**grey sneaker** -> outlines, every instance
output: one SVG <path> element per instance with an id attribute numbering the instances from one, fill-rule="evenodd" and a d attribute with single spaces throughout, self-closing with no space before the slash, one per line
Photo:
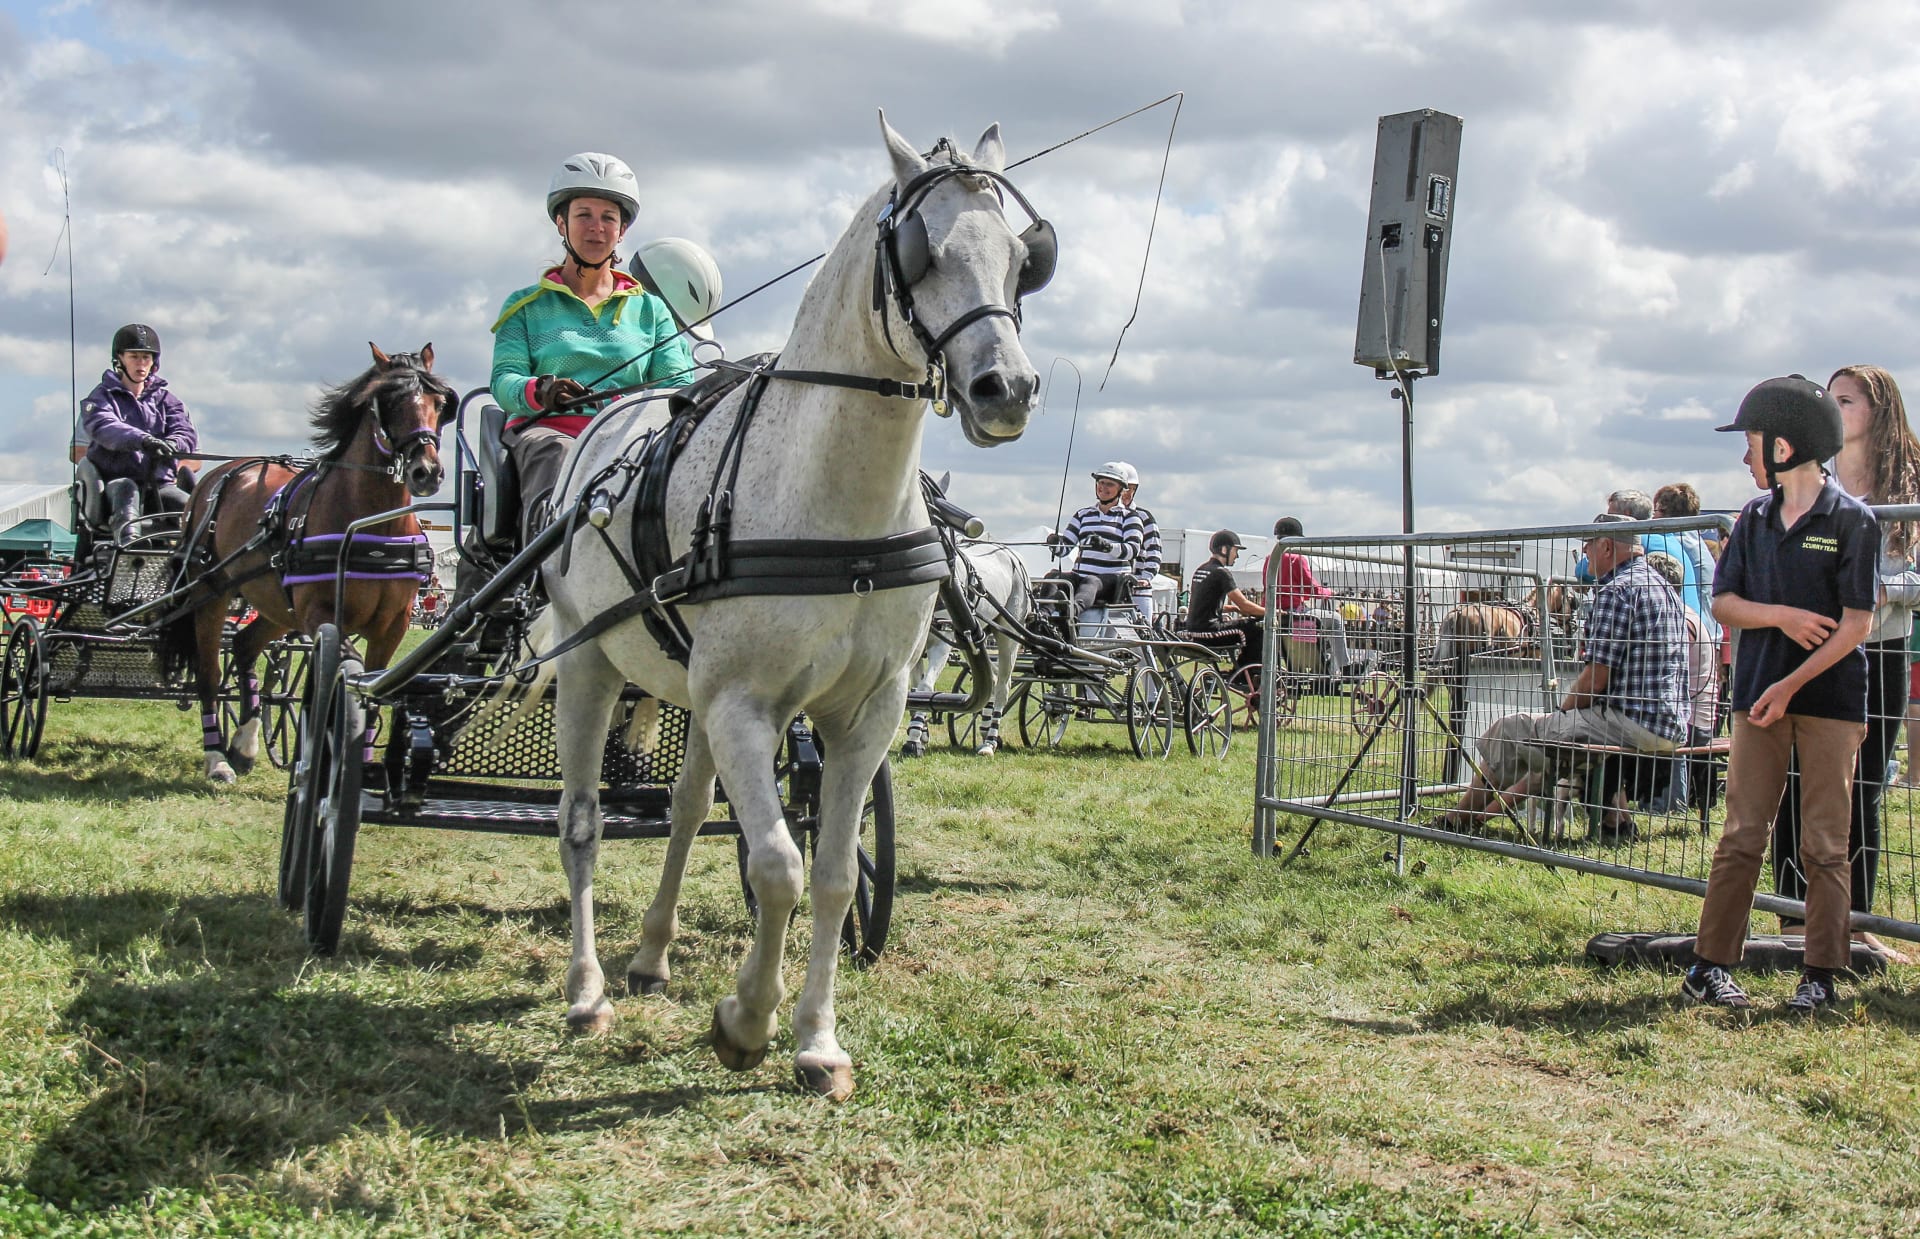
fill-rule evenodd
<path id="1" fill-rule="evenodd" d="M 1715 965 L 1693 967 L 1684 977 L 1682 989 L 1684 995 L 1697 1003 L 1732 1009 L 1746 1009 L 1751 1007 L 1751 1001 L 1743 989 L 1734 981 L 1725 968 Z"/>
<path id="2" fill-rule="evenodd" d="M 1835 988 L 1831 983 L 1804 976 L 1787 1004 L 1788 1011 L 1796 1014 L 1811 1015 L 1823 1009 L 1832 1007 L 1838 999 Z"/>

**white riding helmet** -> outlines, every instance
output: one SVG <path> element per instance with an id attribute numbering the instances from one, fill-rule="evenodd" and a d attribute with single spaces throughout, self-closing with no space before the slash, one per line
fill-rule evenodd
<path id="1" fill-rule="evenodd" d="M 722 298 L 722 279 L 717 264 L 705 249 L 684 238 L 667 237 L 642 245 L 629 261 L 629 272 L 650 292 L 656 293 L 667 303 L 680 327 L 684 328 L 712 314 L 720 305 Z M 714 339 L 710 323 L 691 327 L 691 334 L 705 340 Z"/>
<path id="2" fill-rule="evenodd" d="M 637 179 L 627 164 L 618 158 L 600 152 L 581 152 L 567 158 L 552 178 L 546 200 L 548 218 L 552 219 L 575 197 L 595 197 L 613 201 L 622 208 L 625 225 L 631 225 L 639 210 Z"/>
<path id="3" fill-rule="evenodd" d="M 1092 472 L 1091 476 L 1096 480 L 1112 480 L 1124 487 L 1127 483 L 1128 466 L 1120 462 L 1107 462 Z"/>
<path id="4" fill-rule="evenodd" d="M 1120 471 L 1122 475 L 1123 487 L 1138 487 L 1140 479 L 1140 474 L 1129 462 L 1114 462 L 1114 467 Z"/>

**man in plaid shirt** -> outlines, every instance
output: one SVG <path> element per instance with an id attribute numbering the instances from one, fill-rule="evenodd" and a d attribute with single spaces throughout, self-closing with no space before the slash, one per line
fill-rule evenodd
<path id="1" fill-rule="evenodd" d="M 1578 751 L 1600 745 L 1655 755 L 1672 751 L 1685 735 L 1687 694 L 1686 656 L 1687 632 L 1680 596 L 1646 561 L 1637 536 L 1625 532 L 1594 535 L 1583 546 L 1600 583 L 1588 616 L 1583 668 L 1556 712 L 1544 714 L 1516 714 L 1496 720 L 1479 739 L 1482 766 L 1452 817 L 1456 825 L 1484 817 L 1501 803 L 1533 795 L 1559 774 L 1585 764 Z M 1616 791 L 1601 831 L 1623 842 L 1632 829 L 1622 793 Z M 1595 524 L 1626 522 L 1626 517 L 1606 513 L 1593 519 Z"/>

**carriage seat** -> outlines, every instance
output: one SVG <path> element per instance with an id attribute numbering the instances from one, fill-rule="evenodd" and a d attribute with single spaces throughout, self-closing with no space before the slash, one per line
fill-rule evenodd
<path id="1" fill-rule="evenodd" d="M 105 494 L 105 484 L 94 462 L 84 456 L 75 466 L 73 478 L 70 488 L 76 533 L 85 531 L 103 537 L 108 530 L 109 520 Z"/>
<path id="2" fill-rule="evenodd" d="M 517 545 L 521 503 L 517 470 L 503 440 L 508 414 L 499 405 L 488 403 L 480 410 L 480 434 L 477 453 L 479 481 L 478 511 L 472 520 L 487 550 L 511 557 Z"/>
<path id="3" fill-rule="evenodd" d="M 1220 654 L 1230 656 L 1236 663 L 1246 644 L 1246 634 L 1243 630 L 1231 629 L 1188 630 L 1183 628 L 1175 633 L 1180 641 L 1201 646 Z"/>

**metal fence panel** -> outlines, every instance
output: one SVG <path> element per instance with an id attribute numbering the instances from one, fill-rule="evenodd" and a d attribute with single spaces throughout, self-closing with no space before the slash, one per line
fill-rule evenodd
<path id="1" fill-rule="evenodd" d="M 1540 794 L 1469 821 L 1452 812 L 1476 775 L 1489 780 L 1488 728 L 1504 716 L 1552 711 L 1581 672 L 1593 586 L 1581 578 L 1582 542 L 1614 524 L 1437 534 L 1287 539 L 1277 545 L 1264 574 L 1266 614 L 1256 769 L 1254 851 L 1272 855 L 1283 815 L 1305 820 L 1289 860 L 1323 821 L 1345 824 L 1703 895 L 1723 816 L 1728 643 L 1696 615 L 1676 650 L 1687 672 L 1683 699 L 1673 703 L 1690 728 L 1675 756 L 1646 756 L 1616 748 L 1577 746 L 1545 751 Z M 1890 739 L 1892 765 L 1871 754 L 1862 776 L 1880 790 L 1878 871 L 1869 912 L 1855 912 L 1854 927 L 1920 942 L 1920 789 L 1903 782 L 1898 768 L 1920 772 Z M 1731 527 L 1725 515 L 1645 521 L 1628 527 L 1649 550 L 1681 557 L 1695 538 Z M 1762 872 L 1755 908 L 1796 918 L 1804 915 L 1792 846 L 1789 863 Z M 1900 690 L 1878 706 L 1879 733 L 1899 739 L 1907 709 L 1905 641 L 1876 650 L 1872 657 L 1899 660 Z M 1300 554 L 1331 595 L 1309 598 L 1278 583 L 1282 555 Z M 1884 519 L 1920 519 L 1918 506 L 1876 509 Z M 1684 588 L 1675 595 L 1710 613 L 1710 590 L 1688 597 Z M 1343 640 L 1350 674 L 1331 674 Z"/>

